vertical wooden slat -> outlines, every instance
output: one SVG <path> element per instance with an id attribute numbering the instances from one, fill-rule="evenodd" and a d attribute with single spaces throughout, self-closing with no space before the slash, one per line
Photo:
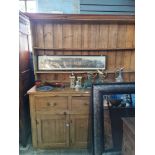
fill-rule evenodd
<path id="1" fill-rule="evenodd" d="M 56 48 L 62 48 L 62 24 L 54 24 L 53 27 L 53 32 L 54 36 L 53 41 L 53 47 Z"/>
<path id="2" fill-rule="evenodd" d="M 129 82 L 130 80 L 130 73 L 123 73 L 123 79 L 125 82 Z"/>
<path id="3" fill-rule="evenodd" d="M 118 33 L 117 44 L 117 48 L 125 48 L 126 46 L 126 38 L 125 40 L 126 36 L 126 25 L 119 25 L 118 28 Z M 117 51 L 116 54 L 116 61 L 115 68 L 119 68 L 123 67 L 123 63 L 124 51 Z"/>
<path id="4" fill-rule="evenodd" d="M 88 28 L 88 47 L 91 48 L 95 48 L 96 46 L 96 36 L 97 30 L 97 26 L 93 24 L 90 24 Z M 94 55 L 94 53 L 95 52 L 91 51 L 90 50 L 89 55 Z"/>
<path id="5" fill-rule="evenodd" d="M 127 28 L 127 37 L 126 35 L 127 38 L 126 47 L 134 47 L 135 45 L 135 26 L 133 25 L 128 25 Z M 131 71 L 135 70 L 135 53 L 133 50 L 130 55 L 130 64 L 129 68 Z M 135 79 L 134 75 L 135 76 L 132 72 L 132 74 L 130 74 L 130 81 L 134 81 Z"/>
<path id="6" fill-rule="evenodd" d="M 107 48 L 108 46 L 108 41 L 109 29 L 109 25 L 107 24 L 103 25 L 105 24 L 100 24 L 99 27 L 99 37 L 98 44 L 98 48 Z M 104 55 L 107 56 L 108 53 L 105 51 L 103 52 L 101 51 L 100 50 L 98 54 L 100 55 Z M 106 60 L 108 63 L 108 57 L 106 57 Z M 106 67 L 107 69 L 107 66 Z"/>
<path id="7" fill-rule="evenodd" d="M 108 48 L 116 48 L 117 46 L 117 39 L 118 25 L 114 25 L 116 24 L 113 25 L 109 25 L 109 31 L 108 44 Z M 107 64 L 108 70 L 114 70 L 115 68 L 116 54 L 115 50 L 114 52 L 109 52 L 108 55 L 108 63 Z"/>
<path id="8" fill-rule="evenodd" d="M 63 37 L 62 24 L 53 24 L 53 32 L 54 36 L 53 41 L 53 47 L 56 48 L 62 48 L 63 46 Z M 63 51 L 56 51 L 52 54 L 57 55 L 63 55 Z"/>
<path id="9" fill-rule="evenodd" d="M 72 31 L 72 25 L 70 24 L 63 24 L 63 48 L 72 48 L 72 40 L 73 36 Z M 72 55 L 72 51 L 64 51 L 64 55 Z"/>
<path id="10" fill-rule="evenodd" d="M 45 24 L 44 29 L 44 36 L 45 44 L 45 48 L 53 48 L 53 25 L 51 24 Z"/>
<path id="11" fill-rule="evenodd" d="M 134 25 L 127 25 L 127 29 L 126 40 L 126 48 L 133 48 L 134 46 Z"/>
<path id="12" fill-rule="evenodd" d="M 81 24 L 73 24 L 72 27 L 73 31 L 72 44 L 72 48 L 81 48 L 82 47 L 81 34 Z M 81 51 L 73 51 L 73 55 L 81 55 Z"/>
<path id="13" fill-rule="evenodd" d="M 133 25 L 127 25 L 126 34 L 126 47 L 128 48 L 129 47 L 133 47 L 133 36 L 134 38 L 133 31 Z M 131 67 L 130 68 L 131 60 L 131 55 L 132 51 L 128 51 L 124 53 L 124 60 L 123 64 L 125 68 L 125 70 L 129 70 Z"/>
<path id="14" fill-rule="evenodd" d="M 108 40 L 109 28 L 108 24 L 103 25 L 105 24 L 100 24 L 100 28 L 99 32 L 100 30 L 99 34 L 100 32 L 99 37 L 98 44 L 98 48 L 107 48 L 108 46 Z"/>
<path id="15" fill-rule="evenodd" d="M 133 82 L 135 81 L 135 73 L 130 73 L 130 81 Z"/>
<path id="16" fill-rule="evenodd" d="M 82 33 L 81 37 L 83 38 L 81 38 L 82 42 L 82 48 L 88 48 L 88 24 L 82 24 Z M 82 55 L 88 55 L 88 52 L 86 51 L 82 51 Z"/>
<path id="17" fill-rule="evenodd" d="M 35 34 L 36 38 L 36 43 L 37 47 L 44 48 L 44 25 L 39 23 L 37 23 L 36 28 L 36 36 Z"/>

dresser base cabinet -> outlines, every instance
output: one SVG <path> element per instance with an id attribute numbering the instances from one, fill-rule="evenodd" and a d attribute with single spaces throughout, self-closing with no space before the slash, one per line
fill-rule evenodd
<path id="1" fill-rule="evenodd" d="M 89 106 L 89 102 L 90 92 L 80 91 L 76 92 L 75 90 L 67 88 L 64 90 L 53 90 L 50 92 L 42 92 L 36 91 L 35 87 L 34 87 L 28 91 L 30 102 L 31 123 L 32 133 L 32 143 L 34 148 L 87 148 L 88 134 L 88 124 Z"/>

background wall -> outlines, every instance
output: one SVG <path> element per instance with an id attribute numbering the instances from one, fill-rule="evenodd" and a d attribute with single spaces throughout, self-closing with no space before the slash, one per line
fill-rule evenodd
<path id="1" fill-rule="evenodd" d="M 80 1 L 78 0 L 37 0 L 37 11 L 40 12 L 47 12 L 49 13 L 57 11 L 59 12 L 71 14 L 73 13 L 76 14 L 80 13 Z"/>
<path id="2" fill-rule="evenodd" d="M 129 15 L 133 15 L 135 11 L 135 1 L 133 0 L 80 0 L 80 13 L 83 14 L 112 14 L 123 15 L 121 14 Z"/>
<path id="3" fill-rule="evenodd" d="M 62 13 L 75 14 L 79 14 L 77 13 L 84 14 L 114 14 L 123 15 L 121 14 L 129 15 L 133 15 L 135 11 L 135 1 L 133 0 L 37 0 L 37 12 L 47 12 L 49 13 L 57 11 Z"/>

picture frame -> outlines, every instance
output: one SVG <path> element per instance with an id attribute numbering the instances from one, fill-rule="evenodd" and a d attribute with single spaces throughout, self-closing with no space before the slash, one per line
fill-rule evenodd
<path id="1" fill-rule="evenodd" d="M 95 70 L 100 69 L 105 70 L 106 68 L 106 56 L 48 56 L 44 55 L 42 56 L 38 56 L 38 70 L 51 70 L 55 71 L 68 70 Z"/>
<path id="2" fill-rule="evenodd" d="M 120 82 L 118 83 L 113 83 L 93 84 L 92 87 L 92 91 L 91 89 L 92 95 L 91 95 L 90 114 L 90 121 L 89 123 L 91 128 L 90 131 L 90 143 L 89 141 L 91 155 L 96 155 L 101 154 L 105 152 L 111 152 L 120 151 L 120 150 L 119 146 L 115 145 L 119 142 L 115 140 L 114 139 L 116 134 L 114 133 L 112 133 L 113 145 L 113 147 L 109 149 L 106 149 L 105 147 L 104 126 L 104 110 L 103 101 L 105 96 L 109 95 L 113 95 L 113 94 L 117 95 L 126 94 L 135 94 L 135 83 L 133 82 Z M 134 107 L 122 108 L 118 108 L 110 109 L 111 112 L 118 113 L 119 115 L 119 117 L 134 117 L 135 115 L 135 107 L 133 106 Z M 121 139 L 122 135 L 118 138 Z M 116 116 L 115 118 L 115 122 L 116 120 Z"/>

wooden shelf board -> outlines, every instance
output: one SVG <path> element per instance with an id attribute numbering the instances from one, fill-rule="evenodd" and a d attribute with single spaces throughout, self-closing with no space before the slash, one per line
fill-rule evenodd
<path id="1" fill-rule="evenodd" d="M 77 48 L 78 49 L 72 48 L 44 48 L 38 47 L 34 47 L 32 48 L 36 51 L 42 50 L 57 51 L 131 51 L 132 49 L 132 51 L 136 49 L 134 48 L 105 48 L 107 49 L 101 48 L 93 48 L 95 49 L 91 48 L 87 48 L 83 49 Z"/>
<path id="2" fill-rule="evenodd" d="M 134 24 L 135 22 L 135 16 L 133 15 L 104 15 L 88 14 L 90 15 L 82 14 L 58 14 L 42 13 L 24 13 L 25 15 L 29 17 L 31 21 L 42 21 L 59 22 L 87 22 L 99 23 L 103 22 L 110 23 L 127 23 Z"/>
<path id="3" fill-rule="evenodd" d="M 65 73 L 63 74 L 68 73 L 73 73 L 71 72 L 78 73 L 82 73 L 93 72 L 91 71 L 37 71 L 34 73 L 38 74 L 42 74 L 42 73 L 46 74 L 57 73 Z M 128 70 L 130 71 L 123 71 L 123 73 L 133 73 L 136 71 L 132 70 Z M 104 71 L 109 74 L 114 74 L 115 73 L 114 69 L 113 71 Z M 95 72 L 95 71 L 94 70 L 94 72 Z"/>

